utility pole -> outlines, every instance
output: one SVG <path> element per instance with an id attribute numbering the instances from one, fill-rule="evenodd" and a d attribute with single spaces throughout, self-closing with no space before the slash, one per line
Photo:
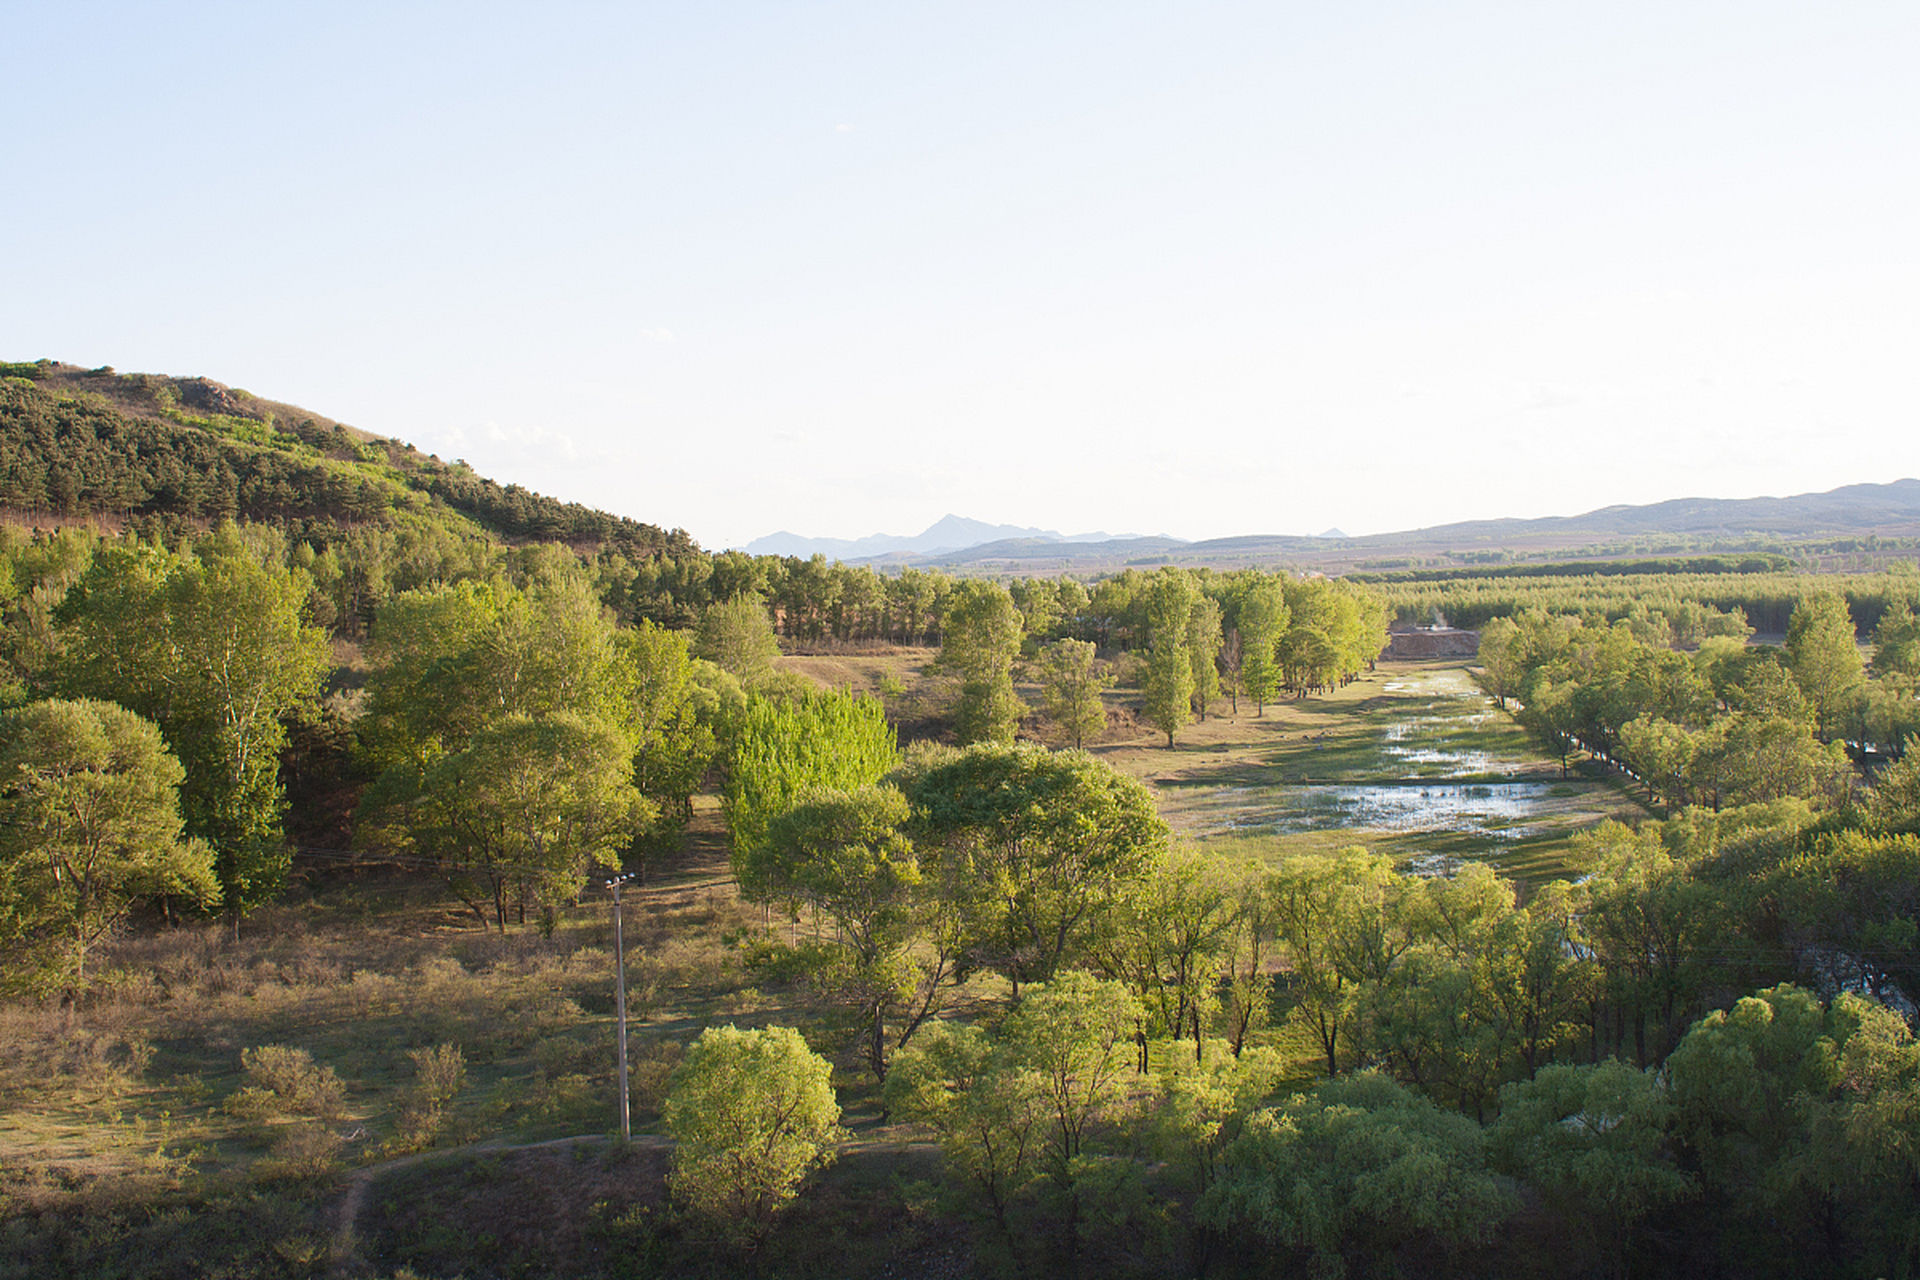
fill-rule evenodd
<path id="1" fill-rule="evenodd" d="M 622 1142 L 630 1141 L 630 1098 L 628 1078 L 626 987 L 624 973 L 624 957 L 620 889 L 630 876 L 622 875 L 610 879 L 606 886 L 612 895 L 615 932 L 618 1038 L 619 1113 Z"/>

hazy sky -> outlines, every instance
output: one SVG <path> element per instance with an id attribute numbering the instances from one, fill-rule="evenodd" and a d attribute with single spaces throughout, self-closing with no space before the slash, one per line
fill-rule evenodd
<path id="1" fill-rule="evenodd" d="M 1 45 L 0 356 L 213 377 L 471 462 L 484 474 L 735 545 L 777 529 L 829 536 L 916 532 L 949 511 L 991 521 L 1185 536 L 1390 530 L 1465 518 L 1565 514 L 1616 502 L 1800 492 L 1920 473 L 1920 5 L 1901 3 L 1158 3 L 680 3 L 665 4 L 4 4 Z"/>

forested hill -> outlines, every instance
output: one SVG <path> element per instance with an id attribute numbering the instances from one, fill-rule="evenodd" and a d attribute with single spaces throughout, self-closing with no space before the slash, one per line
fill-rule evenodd
<path id="1" fill-rule="evenodd" d="M 603 546 L 637 559 L 664 553 L 676 556 L 698 551 L 690 536 L 495 482 L 396 439 L 379 438 L 298 407 L 269 401 L 204 378 L 133 374 L 43 362 L 0 364 L 0 508 L 31 516 L 98 517 L 152 531 L 231 518 L 282 525 L 301 538 L 324 546 L 346 528 L 395 523 L 410 515 L 511 539 Z"/>

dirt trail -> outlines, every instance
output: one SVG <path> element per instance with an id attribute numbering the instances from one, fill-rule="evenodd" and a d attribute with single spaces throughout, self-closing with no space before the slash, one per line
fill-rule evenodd
<path id="1" fill-rule="evenodd" d="M 331 1251 L 332 1263 L 330 1274 L 335 1277 L 350 1277 L 364 1272 L 356 1230 L 357 1221 L 364 1207 L 370 1187 L 384 1175 L 425 1162 L 486 1152 L 539 1150 L 574 1145 L 603 1145 L 612 1140 L 605 1135 L 585 1135 L 521 1143 L 492 1138 L 463 1146 L 429 1150 L 353 1170 L 336 1213 Z M 671 1145 L 671 1139 L 660 1135 L 636 1134 L 631 1140 L 635 1147 L 664 1148 Z"/>

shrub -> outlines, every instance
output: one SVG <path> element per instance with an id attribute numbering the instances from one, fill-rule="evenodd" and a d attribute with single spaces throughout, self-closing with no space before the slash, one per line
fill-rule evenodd
<path id="1" fill-rule="evenodd" d="M 779 1210 L 793 1199 L 808 1171 L 832 1161 L 831 1145 L 843 1136 L 828 1062 L 810 1050 L 795 1029 L 778 1027 L 746 1031 L 729 1026 L 707 1029 L 688 1051 L 665 1105 L 666 1126 L 676 1141 L 670 1185 L 684 1208 L 742 1244 L 754 1245 L 764 1238 Z"/>
<path id="2" fill-rule="evenodd" d="M 397 1111 L 395 1147 L 415 1151 L 431 1144 L 444 1124 L 446 1109 L 464 1086 L 466 1063 L 460 1045 L 443 1043 L 435 1046 L 412 1049 L 406 1054 L 414 1066 L 415 1080 L 404 1092 Z"/>

